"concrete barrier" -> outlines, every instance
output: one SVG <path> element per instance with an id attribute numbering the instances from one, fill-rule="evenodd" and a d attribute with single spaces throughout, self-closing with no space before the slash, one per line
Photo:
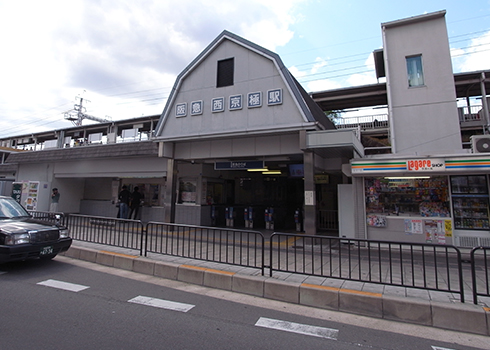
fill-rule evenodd
<path id="1" fill-rule="evenodd" d="M 232 289 L 233 277 L 234 273 L 230 272 L 211 269 L 204 270 L 204 278 L 203 282 L 204 286 L 219 289 L 227 290 L 231 291 Z"/>
<path id="2" fill-rule="evenodd" d="M 243 275 L 235 274 L 232 279 L 232 291 L 240 293 L 262 297 L 264 296 L 264 277 Z"/>
<path id="3" fill-rule="evenodd" d="M 310 284 L 302 283 L 300 286 L 300 304 L 309 306 L 322 308 L 326 309 L 337 310 L 339 309 L 339 288 Z"/>
<path id="4" fill-rule="evenodd" d="M 185 282 L 199 285 L 203 285 L 204 281 L 204 270 L 200 269 L 197 269 L 196 267 L 189 265 L 180 265 L 178 269 L 178 275 L 177 280 Z"/>
<path id="5" fill-rule="evenodd" d="M 198 266 L 156 261 L 143 257 L 105 251 L 100 251 L 84 247 L 71 247 L 68 251 L 61 254 L 67 257 L 78 259 L 140 273 L 225 290 L 292 303 L 385 319 L 483 335 L 490 335 L 490 308 L 468 303 L 448 303 L 377 293 L 362 291 L 308 283 L 288 282 L 269 277 L 245 275 L 237 273 Z"/>
<path id="6" fill-rule="evenodd" d="M 133 263 L 133 271 L 136 272 L 149 275 L 154 275 L 154 273 L 155 261 L 146 258 L 139 257 L 139 258 L 134 260 Z"/>
<path id="7" fill-rule="evenodd" d="M 372 317 L 383 318 L 383 309 L 382 294 L 376 293 L 366 292 L 344 289 L 340 289 L 339 294 L 339 311 L 343 311 Z"/>
<path id="8" fill-rule="evenodd" d="M 155 262 L 154 275 L 158 277 L 174 280 L 178 280 L 178 269 L 180 265 L 178 264 L 171 263 L 165 262 Z"/>
<path id="9" fill-rule="evenodd" d="M 477 305 L 472 304 L 450 303 L 431 302 L 433 327 L 441 328 L 485 335 L 489 335 L 487 321 L 488 318 L 484 309 Z"/>
<path id="10" fill-rule="evenodd" d="M 396 321 L 401 321 L 430 326 L 432 325 L 431 308 L 431 302 L 424 300 L 420 300 L 412 298 L 391 296 L 383 296 L 382 302 L 383 304 L 383 318 Z"/>
<path id="11" fill-rule="evenodd" d="M 269 278 L 265 280 L 264 289 L 264 297 L 266 298 L 299 304 L 299 291 L 301 283 L 289 282 L 282 281 L 273 279 L 274 278 Z"/>
<path id="12" fill-rule="evenodd" d="M 107 266 L 114 266 L 114 261 L 115 255 L 107 252 L 102 251 L 98 251 L 96 257 L 96 263 Z"/>

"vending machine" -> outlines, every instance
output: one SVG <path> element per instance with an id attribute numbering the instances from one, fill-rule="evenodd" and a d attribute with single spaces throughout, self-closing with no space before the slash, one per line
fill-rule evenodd
<path id="1" fill-rule="evenodd" d="M 51 200 L 50 193 L 50 185 L 48 182 L 32 181 L 22 181 L 21 203 L 27 210 L 34 211 L 49 211 L 50 201 Z"/>

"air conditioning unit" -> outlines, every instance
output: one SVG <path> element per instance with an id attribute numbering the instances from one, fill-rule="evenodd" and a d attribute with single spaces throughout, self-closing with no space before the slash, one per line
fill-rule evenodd
<path id="1" fill-rule="evenodd" d="M 473 153 L 490 153 L 490 135 L 475 135 L 471 136 L 471 142 Z"/>

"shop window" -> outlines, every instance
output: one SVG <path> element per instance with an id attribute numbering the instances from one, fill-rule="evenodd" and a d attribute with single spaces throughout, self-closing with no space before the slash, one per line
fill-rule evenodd
<path id="1" fill-rule="evenodd" d="M 179 185 L 179 194 L 178 203 L 185 204 L 196 204 L 197 196 L 197 182 L 194 180 L 180 180 Z"/>
<path id="2" fill-rule="evenodd" d="M 230 86 L 234 84 L 234 58 L 231 58 L 219 61 L 218 60 L 217 69 L 217 88 L 221 87 Z"/>
<path id="3" fill-rule="evenodd" d="M 409 87 L 415 87 L 424 85 L 424 76 L 422 64 L 422 56 L 420 55 L 414 56 L 406 57 L 407 70 L 408 78 L 408 83 Z"/>
<path id="4" fill-rule="evenodd" d="M 467 175 L 462 176 L 451 176 L 451 187 L 454 221 L 455 228 L 459 229 L 482 230 L 487 230 L 490 228 L 489 221 L 489 196 L 486 175 Z"/>
<path id="5" fill-rule="evenodd" d="M 426 178 L 365 178 L 366 204 L 366 214 L 373 214 L 405 216 L 436 217 L 450 217 L 450 211 L 448 185 L 447 177 L 441 176 Z"/>

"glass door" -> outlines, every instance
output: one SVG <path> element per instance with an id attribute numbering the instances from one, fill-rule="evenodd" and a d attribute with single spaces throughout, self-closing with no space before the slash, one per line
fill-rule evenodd
<path id="1" fill-rule="evenodd" d="M 454 218 L 454 224 L 456 229 L 487 230 L 490 228 L 489 221 L 489 195 L 486 175 L 464 175 L 460 176 L 451 176 L 451 185 L 452 199 Z"/>

